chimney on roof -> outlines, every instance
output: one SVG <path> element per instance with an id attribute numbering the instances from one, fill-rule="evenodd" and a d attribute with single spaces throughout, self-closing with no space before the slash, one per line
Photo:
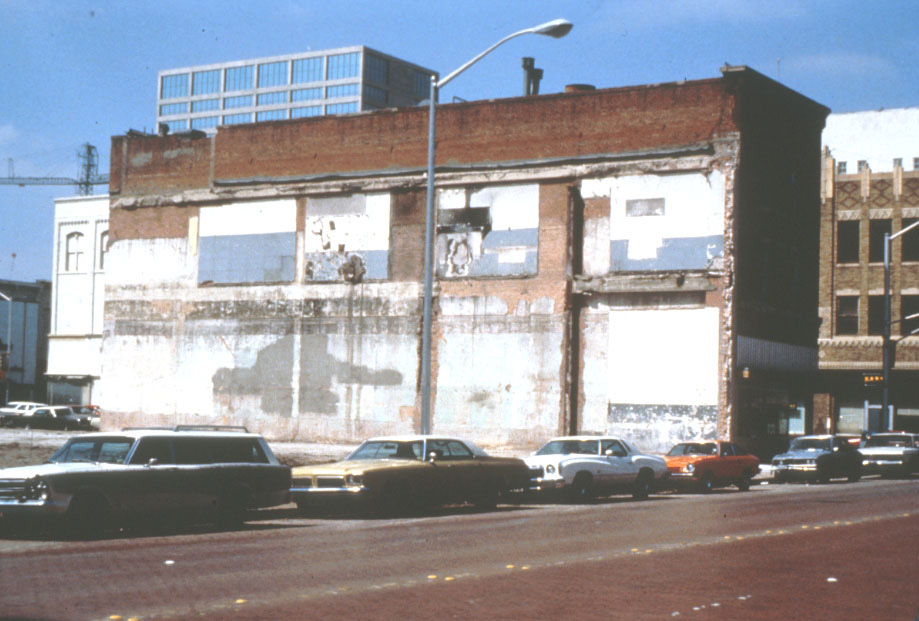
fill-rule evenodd
<path id="1" fill-rule="evenodd" d="M 524 72 L 523 96 L 539 95 L 539 85 L 543 75 L 543 70 L 535 67 L 535 60 L 531 57 L 524 57 L 522 61 Z"/>

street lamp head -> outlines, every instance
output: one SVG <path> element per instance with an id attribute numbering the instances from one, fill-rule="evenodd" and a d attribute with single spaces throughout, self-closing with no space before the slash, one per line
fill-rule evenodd
<path id="1" fill-rule="evenodd" d="M 573 24 L 569 21 L 565 19 L 557 19 L 535 27 L 530 30 L 535 34 L 540 34 L 550 36 L 554 38 L 559 38 L 563 37 L 569 33 L 573 27 Z"/>

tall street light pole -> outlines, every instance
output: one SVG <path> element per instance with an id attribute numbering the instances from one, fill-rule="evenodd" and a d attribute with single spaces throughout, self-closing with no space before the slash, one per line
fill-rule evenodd
<path id="1" fill-rule="evenodd" d="M 1 292 L 0 295 L 8 304 L 6 341 L 5 346 L 5 356 L 8 366 L 11 355 L 11 331 L 12 323 L 13 303 L 12 298 Z M 4 372 L 5 399 L 3 404 L 8 404 L 9 400 L 9 380 L 8 373 Z M 7 369 L 3 371 L 9 371 Z"/>
<path id="2" fill-rule="evenodd" d="M 891 354 L 891 304 L 890 281 L 890 265 L 891 241 L 919 225 L 919 220 L 893 234 L 885 233 L 884 240 L 884 320 L 882 346 L 882 363 L 883 373 L 882 396 L 882 408 L 878 423 L 881 432 L 893 428 L 893 416 L 890 410 L 889 382 L 890 370 L 894 363 Z"/>
<path id="3" fill-rule="evenodd" d="M 572 23 L 563 19 L 558 19 L 533 27 L 515 32 L 503 38 L 440 80 L 432 75 L 430 83 L 426 205 L 425 222 L 424 273 L 424 291 L 421 366 L 421 387 L 422 391 L 421 414 L 421 433 L 431 433 L 431 368 L 432 310 L 433 272 L 435 172 L 436 125 L 435 114 L 438 91 L 456 77 L 500 45 L 518 36 L 529 34 L 539 34 L 557 38 L 565 36 L 573 27 Z"/>

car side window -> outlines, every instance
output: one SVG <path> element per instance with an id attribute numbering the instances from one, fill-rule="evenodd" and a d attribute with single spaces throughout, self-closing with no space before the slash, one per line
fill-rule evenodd
<path id="1" fill-rule="evenodd" d="M 199 438 L 187 437 L 178 437 L 173 439 L 173 444 L 175 456 L 175 463 L 179 465 L 191 465 L 208 464 L 212 463 L 212 458 L 210 448 L 207 442 Z"/>
<path id="2" fill-rule="evenodd" d="M 131 458 L 131 464 L 136 464 L 143 465 L 149 463 L 151 459 L 156 459 L 157 463 L 161 465 L 166 464 L 174 464 L 175 460 L 173 455 L 171 439 L 167 438 L 148 437 L 146 438 L 141 438 Z"/>
<path id="3" fill-rule="evenodd" d="M 627 455 L 625 448 L 616 440 L 611 440 L 602 442 L 602 453 L 605 455 L 608 451 L 612 451 L 612 456 L 623 457 Z"/>
<path id="4" fill-rule="evenodd" d="M 733 456 L 734 454 L 733 446 L 726 443 L 721 445 L 721 456 Z"/>
<path id="5" fill-rule="evenodd" d="M 223 441 L 215 441 L 212 446 L 213 459 L 214 463 L 267 463 L 268 460 L 257 441 L 250 438 L 236 438 Z"/>
<path id="6" fill-rule="evenodd" d="M 462 443 L 457 441 L 449 441 L 447 444 L 447 451 L 444 455 L 454 460 L 461 459 L 472 459 L 473 455 L 472 451 Z"/>

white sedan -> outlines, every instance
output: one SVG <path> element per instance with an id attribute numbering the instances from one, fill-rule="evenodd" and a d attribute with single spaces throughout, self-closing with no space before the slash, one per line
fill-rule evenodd
<path id="1" fill-rule="evenodd" d="M 574 499 L 586 500 L 597 495 L 609 495 L 617 493 L 631 493 L 635 499 L 644 499 L 668 477 L 667 465 L 663 458 L 641 453 L 623 439 L 603 436 L 566 436 L 551 439 L 534 454 L 523 458 L 531 470 L 530 492 L 564 492 Z"/>

